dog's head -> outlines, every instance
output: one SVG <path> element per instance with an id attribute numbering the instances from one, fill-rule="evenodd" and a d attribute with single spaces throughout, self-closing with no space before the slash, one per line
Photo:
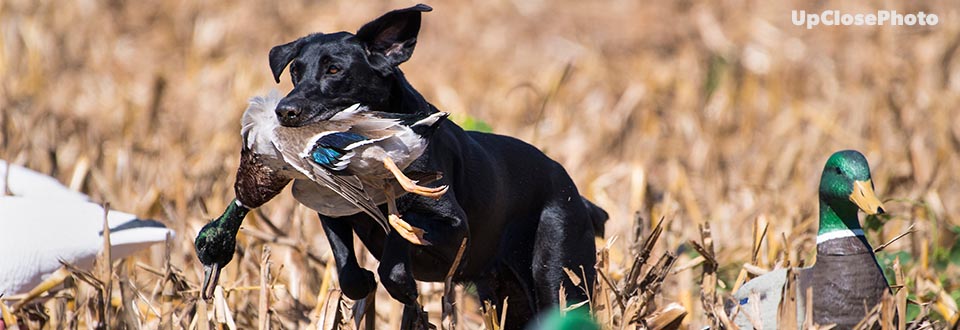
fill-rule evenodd
<path id="1" fill-rule="evenodd" d="M 281 74 L 288 65 L 294 88 L 276 107 L 276 115 L 283 126 L 299 126 L 328 119 L 341 110 L 359 102 L 376 110 L 388 101 L 393 85 L 391 80 L 397 71 L 396 67 L 410 58 L 414 49 L 421 23 L 421 13 L 432 11 L 431 7 L 421 4 L 412 7 L 391 11 L 361 27 L 356 34 L 341 32 L 329 34 L 316 33 L 272 48 L 269 53 L 269 62 L 275 80 L 279 83 Z"/>

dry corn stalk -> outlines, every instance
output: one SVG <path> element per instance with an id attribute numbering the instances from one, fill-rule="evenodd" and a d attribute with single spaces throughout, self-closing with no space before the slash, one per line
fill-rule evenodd
<path id="1" fill-rule="evenodd" d="M 643 269 L 657 241 L 658 241 L 663 230 L 664 218 L 662 217 L 651 232 L 646 238 L 635 253 L 636 255 L 624 283 L 622 293 L 626 295 L 633 295 L 638 288 L 638 282 Z"/>
<path id="2" fill-rule="evenodd" d="M 718 265 L 714 252 L 713 240 L 710 228 L 709 223 L 704 223 L 699 226 L 701 235 L 701 242 L 691 240 L 690 243 L 698 253 L 706 259 L 702 266 L 701 291 L 701 301 L 705 314 L 711 321 L 714 328 L 720 328 L 720 322 L 718 317 L 716 316 L 715 311 L 722 310 L 722 304 L 719 304 L 718 296 L 716 292 L 717 280 L 716 272 Z"/>
<path id="3" fill-rule="evenodd" d="M 467 238 L 465 237 L 462 241 L 454 260 L 445 278 L 443 295 L 441 299 L 442 308 L 441 319 L 441 330 L 452 330 L 457 328 L 458 316 L 455 306 L 456 302 L 455 287 L 452 280 L 460 263 L 467 244 Z"/>
<path id="4" fill-rule="evenodd" d="M 260 268 L 260 295 L 258 305 L 258 313 L 259 319 L 258 326 L 260 330 L 265 330 L 270 329 L 270 291 L 271 277 L 270 272 L 271 264 L 270 259 L 271 251 L 268 245 L 263 246 Z"/>
<path id="5" fill-rule="evenodd" d="M 783 287 L 782 298 L 779 306 L 778 317 L 778 326 L 780 329 L 791 330 L 797 330 L 797 308 L 798 304 L 797 291 L 799 272 L 794 268 L 790 268 L 787 272 L 786 280 Z"/>

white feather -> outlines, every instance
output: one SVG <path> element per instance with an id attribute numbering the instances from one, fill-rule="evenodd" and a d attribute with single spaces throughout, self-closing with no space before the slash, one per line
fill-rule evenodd
<path id="1" fill-rule="evenodd" d="M 446 117 L 450 114 L 446 112 L 438 112 L 433 114 L 432 114 L 427 117 L 416 122 L 412 125 L 413 127 L 418 126 L 429 126 L 435 124 L 439 120 Z"/>
<path id="2" fill-rule="evenodd" d="M 857 236 L 865 236 L 863 229 L 852 229 L 854 230 L 846 229 L 837 230 L 828 232 L 817 236 L 817 244 L 818 244 L 834 239 Z"/>
<path id="3" fill-rule="evenodd" d="M 347 150 L 352 150 L 362 146 L 376 143 L 384 140 L 390 138 L 390 136 L 385 136 L 387 137 L 383 137 L 374 139 L 369 139 L 356 142 L 350 144 L 343 149 Z"/>
<path id="4" fill-rule="evenodd" d="M 258 154 L 265 155 L 273 155 L 279 158 L 279 153 L 273 145 L 275 128 L 279 126 L 279 122 L 276 118 L 275 111 L 276 106 L 282 98 L 277 90 L 273 90 L 265 96 L 256 96 L 250 99 L 248 106 L 241 119 L 241 133 L 244 147 Z"/>
<path id="5" fill-rule="evenodd" d="M 363 105 L 362 107 L 360 103 L 356 103 L 340 111 L 330 118 L 330 120 L 335 121 L 350 119 L 362 111 L 366 110 L 368 108 Z"/>

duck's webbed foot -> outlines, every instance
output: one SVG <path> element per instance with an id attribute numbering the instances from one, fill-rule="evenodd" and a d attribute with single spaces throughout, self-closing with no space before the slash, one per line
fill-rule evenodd
<path id="1" fill-rule="evenodd" d="M 391 226 L 402 238 L 416 245 L 428 246 L 429 245 L 433 245 L 423 237 L 426 233 L 423 229 L 413 226 L 401 219 L 396 204 L 396 197 L 391 187 L 387 185 L 384 190 L 387 199 L 388 211 L 389 212 L 388 219 Z"/>
<path id="2" fill-rule="evenodd" d="M 439 199 L 447 190 L 448 186 L 445 185 L 437 187 L 426 187 L 418 185 L 417 182 L 412 180 L 403 173 L 395 163 L 393 160 L 388 157 L 383 159 L 383 162 L 385 167 L 393 174 L 397 181 L 404 190 L 411 193 L 435 199 Z"/>
<path id="3" fill-rule="evenodd" d="M 426 232 L 423 229 L 415 227 L 403 220 L 397 214 L 391 214 L 388 216 L 391 227 L 393 227 L 400 236 L 411 243 L 418 245 L 427 246 L 432 245 L 432 243 L 425 239 L 424 236 Z"/>

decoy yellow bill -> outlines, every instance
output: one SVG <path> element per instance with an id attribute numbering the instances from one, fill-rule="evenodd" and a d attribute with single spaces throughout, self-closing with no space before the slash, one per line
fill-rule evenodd
<path id="1" fill-rule="evenodd" d="M 872 180 L 868 179 L 863 181 L 855 181 L 853 191 L 848 198 L 868 215 L 881 214 L 885 213 L 882 203 L 877 197 L 873 188 Z"/>

